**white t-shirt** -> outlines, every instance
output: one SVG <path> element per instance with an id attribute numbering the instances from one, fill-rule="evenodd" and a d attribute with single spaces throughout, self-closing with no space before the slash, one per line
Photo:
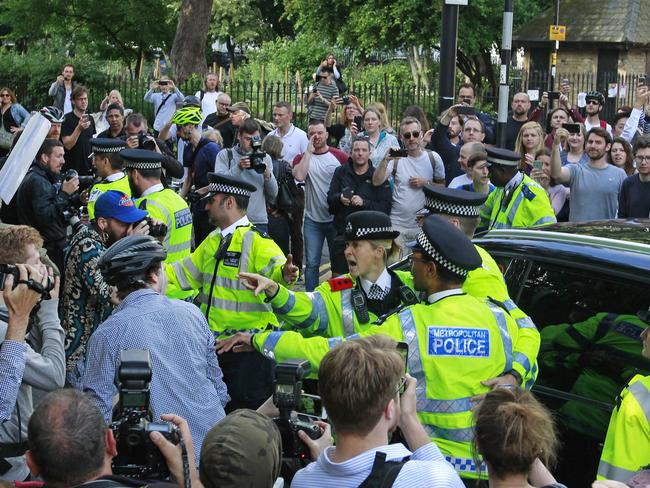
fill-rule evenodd
<path id="1" fill-rule="evenodd" d="M 393 193 L 391 213 L 391 221 L 394 228 L 401 231 L 408 231 L 417 227 L 415 213 L 425 206 L 425 198 L 422 188 L 412 188 L 409 183 L 410 177 L 419 177 L 429 181 L 444 179 L 444 165 L 434 156 L 436 171 L 435 177 L 429 157 L 426 151 L 422 151 L 421 156 L 400 158 L 397 163 L 397 170 L 393 182 Z M 387 166 L 387 173 L 391 178 L 395 161 L 391 160 Z"/>
<path id="2" fill-rule="evenodd" d="M 73 107 L 71 101 L 71 89 L 66 89 L 65 92 L 65 96 L 63 109 L 64 115 L 68 113 L 73 111 Z"/>
<path id="3" fill-rule="evenodd" d="M 585 119 L 584 125 L 587 132 L 589 132 L 592 128 L 596 127 L 600 127 L 600 124 L 591 125 L 588 120 L 589 119 Z M 607 123 L 606 125 L 606 129 L 609 134 L 612 135 L 612 129 L 611 125 Z"/>
<path id="4" fill-rule="evenodd" d="M 465 174 L 462 174 L 452 179 L 448 186 L 448 187 L 453 189 L 461 187 L 461 186 L 473 183 L 473 180 Z"/>
<path id="5" fill-rule="evenodd" d="M 217 91 L 213 92 L 205 92 L 202 101 L 201 98 L 201 91 L 198 91 L 195 95 L 201 102 L 201 107 L 203 118 L 202 123 L 207 117 L 207 116 L 217 111 L 216 102 L 218 97 L 222 92 Z"/>
<path id="6" fill-rule="evenodd" d="M 329 213 L 329 207 L 327 201 L 327 193 L 334 173 L 337 168 L 341 166 L 341 162 L 329 151 L 323 154 L 313 154 L 310 159 L 308 172 L 305 182 L 305 216 L 309 217 L 312 221 L 323 223 L 332 221 L 334 216 Z"/>
<path id="7" fill-rule="evenodd" d="M 286 135 L 282 136 L 279 133 L 277 128 L 268 134 L 273 135 L 281 138 L 283 145 L 282 158 L 290 163 L 297 155 L 302 154 L 306 151 L 309 142 L 306 133 L 301 129 L 292 124 L 289 129 Z"/>

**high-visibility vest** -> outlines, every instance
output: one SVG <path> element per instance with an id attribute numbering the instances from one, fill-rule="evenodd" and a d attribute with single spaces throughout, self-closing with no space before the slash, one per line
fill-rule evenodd
<path id="1" fill-rule="evenodd" d="M 221 257 L 215 272 L 216 256 L 223 238 L 218 228 L 210 234 L 193 253 L 181 260 L 167 265 L 166 269 L 169 282 L 167 294 L 174 293 L 177 289 L 198 291 L 197 299 L 204 314 L 208 312 L 208 323 L 217 336 L 226 337 L 240 331 L 260 331 L 279 324 L 270 304 L 265 302 L 263 294 L 255 296 L 252 290 L 247 289 L 238 277 L 239 272 L 247 272 L 261 274 L 277 282 L 286 284 L 283 277 L 283 268 L 286 258 L 276 243 L 265 234 L 260 233 L 250 224 L 236 228 L 226 248 L 220 250 Z"/>
<path id="2" fill-rule="evenodd" d="M 178 261 L 189 255 L 191 251 L 192 223 L 192 215 L 187 203 L 177 193 L 170 189 L 163 189 L 140 198 L 136 200 L 136 206 L 147 211 L 152 218 L 162 221 L 167 227 L 167 234 L 163 241 L 163 246 L 167 252 L 166 264 Z"/>
<path id="3" fill-rule="evenodd" d="M 490 193 L 486 201 L 480 209 L 481 225 L 491 229 L 514 228 L 526 228 L 556 223 L 556 217 L 546 191 L 537 183 L 525 174 L 522 180 L 507 198 L 505 198 L 505 191 L 503 187 L 498 187 Z"/>
<path id="4" fill-rule="evenodd" d="M 94 184 L 89 194 L 87 205 L 88 212 L 90 220 L 94 219 L 94 207 L 97 199 L 105 192 L 109 190 L 115 190 L 120 191 L 131 197 L 131 192 L 128 179 L 128 176 L 124 175 L 124 176 L 114 181 L 108 182 L 104 180 L 102 182 Z"/>
<path id="5" fill-rule="evenodd" d="M 611 479 L 626 483 L 639 471 L 650 464 L 650 376 L 637 375 L 630 381 L 628 386 L 620 393 L 619 406 L 614 409 L 610 421 L 600 463 L 598 468 L 597 479 Z"/>
<path id="6" fill-rule="evenodd" d="M 521 377 L 527 389 L 531 388 L 536 380 L 538 371 L 537 360 L 541 341 L 539 332 L 531 318 L 510 299 L 505 280 L 498 265 L 486 250 L 475 244 L 475 247 L 482 259 L 481 267 L 470 271 L 462 287 L 463 291 L 477 298 L 491 298 L 500 302 L 504 305 L 519 327 L 519 334 L 517 342 L 514 346 L 513 368 Z"/>
<path id="7" fill-rule="evenodd" d="M 409 345 L 408 362 L 409 373 L 417 380 L 417 410 L 420 420 L 448 460 L 463 478 L 477 478 L 486 473 L 485 465 L 477 466 L 472 452 L 473 420 L 471 397 L 490 391 L 481 382 L 501 375 L 513 368 L 513 345 L 517 340 L 519 329 L 513 318 L 503 309 L 493 303 L 464 294 L 449 296 L 433 304 L 419 304 L 407 307 L 386 319 L 383 324 L 373 326 L 346 339 L 350 339 L 383 333 Z M 291 358 L 308 359 L 313 370 L 317 370 L 324 355 L 342 341 L 341 337 L 317 337 L 305 338 L 293 331 L 274 331 L 253 335 L 252 344 L 257 350 L 279 362 Z M 282 288 L 271 302 L 278 298 Z"/>

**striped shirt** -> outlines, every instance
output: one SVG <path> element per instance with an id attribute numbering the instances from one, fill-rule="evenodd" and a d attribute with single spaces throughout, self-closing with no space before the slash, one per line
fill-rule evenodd
<path id="1" fill-rule="evenodd" d="M 371 449 L 353 458 L 341 463 L 336 463 L 330 460 L 330 456 L 334 447 L 329 447 L 319 456 L 318 460 L 297 472 L 291 484 L 291 488 L 313 487 L 326 488 L 356 488 L 370 475 L 376 452 L 380 451 L 386 453 L 386 461 L 399 461 L 410 455 L 410 460 L 403 467 L 393 485 L 394 488 L 418 488 L 422 487 L 433 488 L 464 488 L 463 484 L 455 470 L 444 458 L 437 446 L 432 442 L 421 447 L 412 453 L 402 444 L 392 444 Z"/>
<path id="2" fill-rule="evenodd" d="M 114 383 L 118 366 L 120 351 L 126 349 L 146 349 L 150 351 L 152 362 L 150 405 L 154 421 L 159 421 L 162 414 L 174 413 L 188 420 L 194 443 L 197 466 L 203 440 L 209 429 L 225 416 L 224 406 L 230 401 L 214 349 L 214 337 L 204 317 L 196 306 L 180 300 L 172 300 L 148 288 L 131 292 L 115 310 L 113 314 L 95 330 L 87 345 L 86 364 L 82 380 L 83 390 L 91 395 L 98 405 L 107 423 L 111 420 L 113 395 L 117 393 Z"/>
<path id="3" fill-rule="evenodd" d="M 328 103 L 323 102 L 319 96 L 315 96 L 310 105 L 308 111 L 310 121 L 311 119 L 315 120 L 324 121 L 326 113 L 329 107 Z M 329 102 L 335 97 L 340 96 L 336 85 L 333 80 L 329 85 L 319 82 L 314 85 L 314 87 L 322 97 Z"/>

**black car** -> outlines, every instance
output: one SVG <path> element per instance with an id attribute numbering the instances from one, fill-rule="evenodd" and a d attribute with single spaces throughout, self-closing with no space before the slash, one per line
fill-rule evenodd
<path id="1" fill-rule="evenodd" d="M 490 253 L 500 267 L 506 280 L 510 296 L 533 320 L 540 331 L 542 341 L 538 358 L 538 376 L 533 390 L 538 398 L 554 411 L 563 446 L 555 473 L 559 481 L 572 488 L 587 487 L 595 480 L 597 468 L 611 413 L 616 403 L 618 394 L 635 374 L 650 375 L 650 361 L 641 356 L 642 344 L 640 333 L 647 325 L 650 302 L 650 219 L 580 223 L 563 223 L 536 229 L 495 230 L 473 241 Z M 405 269 L 406 260 L 394 266 Z"/>
<path id="2" fill-rule="evenodd" d="M 650 303 L 650 219 L 633 221 L 616 221 L 576 224 L 564 223 L 537 229 L 518 229 L 493 231 L 474 241 L 492 255 L 503 271 L 511 297 L 535 322 L 542 336 L 538 365 L 538 378 L 533 390 L 541 401 L 554 410 L 563 445 L 556 473 L 558 480 L 570 487 L 588 487 L 595 478 L 598 463 L 612 410 L 616 403 L 618 394 L 635 374 L 650 375 L 650 361 L 641 355 L 642 345 L 640 333 L 647 325 L 647 314 Z"/>

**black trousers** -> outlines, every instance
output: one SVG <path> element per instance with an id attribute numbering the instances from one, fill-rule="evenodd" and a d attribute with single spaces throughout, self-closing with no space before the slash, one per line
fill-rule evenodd
<path id="1" fill-rule="evenodd" d="M 209 213 L 203 209 L 198 205 L 194 205 L 192 219 L 193 219 L 194 241 L 194 248 L 195 250 L 216 227 L 209 222 Z"/>
<path id="2" fill-rule="evenodd" d="M 225 408 L 227 414 L 237 409 L 244 408 L 255 410 L 261 405 L 273 394 L 275 363 L 257 352 L 245 352 L 239 353 L 227 352 L 219 356 L 219 362 L 231 400 Z"/>
<path id="3" fill-rule="evenodd" d="M 276 217 L 268 213 L 268 234 L 278 246 L 286 256 L 290 251 L 290 224 L 288 216 L 280 211 L 280 216 Z"/>

